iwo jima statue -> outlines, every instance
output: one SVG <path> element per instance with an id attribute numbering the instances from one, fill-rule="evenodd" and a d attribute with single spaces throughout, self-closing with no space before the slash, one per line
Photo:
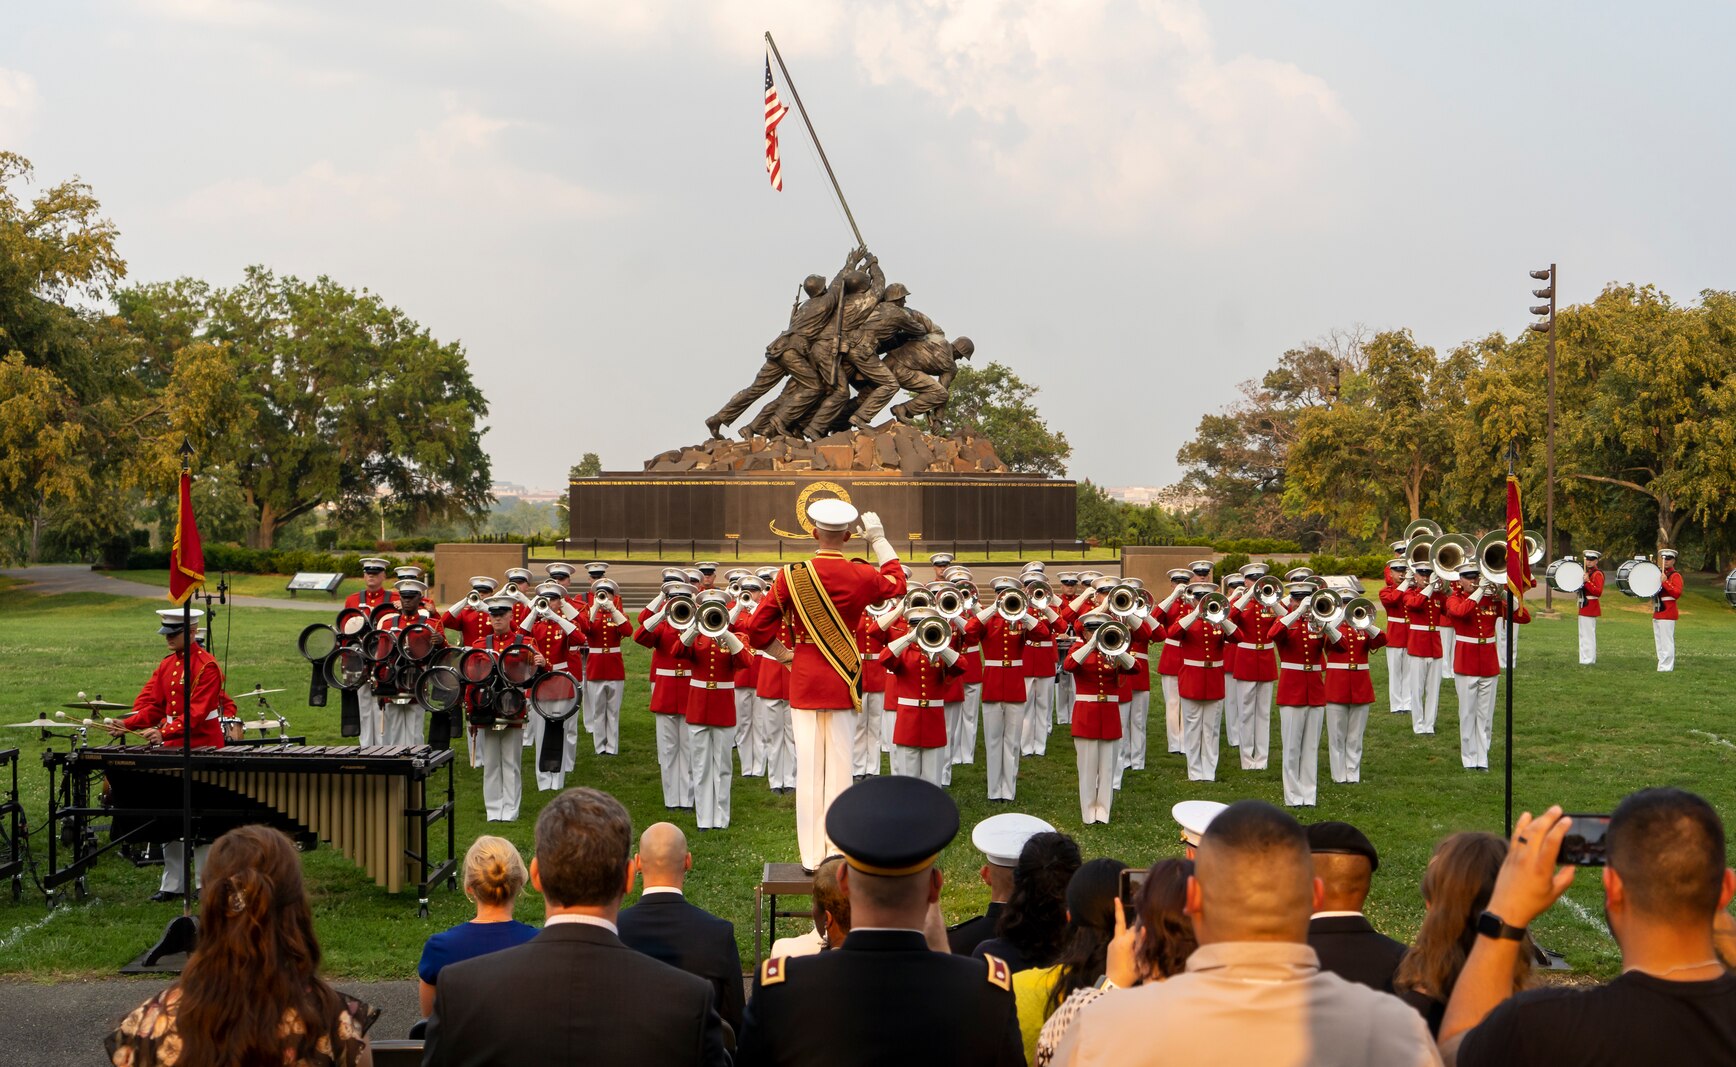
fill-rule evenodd
<path id="1" fill-rule="evenodd" d="M 819 439 L 849 429 L 868 429 L 902 387 L 910 399 L 891 408 L 891 415 L 902 424 L 945 408 L 959 359 L 969 359 L 975 348 L 966 336 L 950 342 L 931 318 L 907 306 L 908 289 L 900 283 L 887 284 L 876 256 L 859 247 L 851 250 L 841 271 L 828 283 L 822 275 L 809 275 L 802 283 L 787 326 L 766 348 L 764 365 L 751 384 L 736 394 L 705 423 L 712 439 L 721 439 L 723 430 L 782 381 L 782 390 L 740 431 L 743 439 L 758 437 Z"/>

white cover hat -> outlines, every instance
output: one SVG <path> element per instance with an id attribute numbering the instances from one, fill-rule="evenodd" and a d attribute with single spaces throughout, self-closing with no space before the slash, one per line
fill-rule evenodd
<path id="1" fill-rule="evenodd" d="M 1189 800 L 1180 802 L 1172 806 L 1172 816 L 1181 829 L 1182 840 L 1188 844 L 1197 847 L 1203 834 L 1215 816 L 1229 806 L 1223 803 L 1207 800 Z"/>
<path id="2" fill-rule="evenodd" d="M 858 510 L 848 502 L 834 498 L 825 498 L 809 503 L 807 510 L 809 519 L 818 529 L 836 532 L 848 532 L 860 516 Z"/>
<path id="3" fill-rule="evenodd" d="M 972 832 L 972 845 L 985 854 L 990 864 L 1009 868 L 1017 864 L 1019 855 L 1027 841 L 1035 834 L 1054 831 L 1054 827 L 1040 818 L 1027 814 L 1010 812 L 991 816 L 976 824 Z"/>

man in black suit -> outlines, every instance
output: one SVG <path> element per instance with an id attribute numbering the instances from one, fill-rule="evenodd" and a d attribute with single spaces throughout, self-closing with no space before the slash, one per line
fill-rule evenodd
<path id="1" fill-rule="evenodd" d="M 1323 885 L 1322 909 L 1311 916 L 1307 941 L 1319 957 L 1321 969 L 1384 992 L 1393 992 L 1392 979 L 1407 946 L 1376 931 L 1361 911 L 1370 890 L 1372 872 L 1378 869 L 1378 855 L 1373 845 L 1360 830 L 1344 822 L 1327 821 L 1306 828 L 1316 877 Z"/>
<path id="2" fill-rule="evenodd" d="M 631 822 L 625 809 L 610 795 L 585 787 L 559 793 L 538 816 L 530 881 L 545 898 L 546 918 L 543 933 L 523 945 L 453 964 L 443 969 L 425 1038 L 424 1067 L 464 1067 L 505 1064 L 595 1064 L 728 1065 L 721 1021 L 713 1006 L 713 990 L 707 982 L 628 948 L 618 938 L 615 919 L 631 881 Z"/>
<path id="3" fill-rule="evenodd" d="M 946 1064 L 950 1067 L 1023 1067 L 1025 1061 L 1008 966 L 1000 959 L 973 960 L 930 948 L 923 931 L 930 905 L 937 900 L 943 878 L 934 861 L 958 831 L 958 810 L 945 791 L 917 777 L 871 777 L 843 791 L 827 812 L 826 834 L 846 857 L 839 879 L 850 899 L 853 927 L 840 949 L 811 956 L 766 959 L 757 976 L 754 995 L 745 1012 L 736 1061 L 742 1067 L 883 1067 L 887 1064 Z"/>
<path id="4" fill-rule="evenodd" d="M 693 863 L 683 832 L 673 824 L 664 822 L 651 825 L 641 836 L 634 866 L 643 881 L 639 902 L 619 913 L 618 924 L 623 944 L 712 983 L 719 1014 L 735 1033 L 739 1031 L 744 1003 L 743 973 L 732 924 L 687 901 L 683 891 L 685 878 Z"/>
<path id="5" fill-rule="evenodd" d="M 1054 827 L 1041 819 L 1020 813 L 1003 813 L 985 818 L 972 831 L 972 844 L 985 855 L 986 862 L 980 871 L 981 878 L 990 890 L 990 902 L 985 913 L 948 928 L 947 934 L 951 952 L 969 957 L 979 944 L 996 936 L 999 917 L 1011 895 L 1014 867 L 1026 841 L 1036 833 L 1053 831 Z"/>

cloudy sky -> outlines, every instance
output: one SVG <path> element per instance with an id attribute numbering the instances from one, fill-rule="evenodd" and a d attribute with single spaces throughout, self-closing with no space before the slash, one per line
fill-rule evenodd
<path id="1" fill-rule="evenodd" d="M 1561 261 L 1565 300 L 1587 300 L 1609 281 L 1652 281 L 1683 301 L 1705 288 L 1734 288 L 1736 139 L 1731 136 L 1736 5 L 1462 2 L 1455 3 L 1061 0 L 368 0 L 11 0 L 0 23 L 0 144 L 31 157 L 43 183 L 82 175 L 117 222 L 133 280 L 192 275 L 229 285 L 249 263 L 374 289 L 445 339 L 461 339 L 490 404 L 486 442 L 497 478 L 553 487 L 585 450 L 619 470 L 703 435 L 702 419 L 755 372 L 803 274 L 835 271 L 852 239 L 794 114 L 785 126 L 784 193 L 769 190 L 761 158 L 762 30 L 777 36 L 869 244 L 922 311 L 1040 387 L 1043 412 L 1075 445 L 1071 474 L 1109 484 L 1167 484 L 1199 414 L 1226 404 L 1287 347 L 1347 326 L 1408 327 L 1435 346 L 1525 325 L 1529 267 Z"/>

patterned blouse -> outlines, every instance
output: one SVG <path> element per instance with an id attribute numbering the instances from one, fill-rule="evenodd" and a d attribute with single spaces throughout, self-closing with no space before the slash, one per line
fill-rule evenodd
<path id="1" fill-rule="evenodd" d="M 159 993 L 128 1015 L 104 1041 L 111 1063 L 117 1067 L 171 1067 L 181 1062 L 182 1041 L 175 1024 L 181 992 L 177 985 Z M 381 1013 L 364 1003 L 339 993 L 343 1007 L 329 1034 L 320 1036 L 313 1056 L 296 1060 L 284 1059 L 284 1067 L 354 1067 L 366 1046 L 365 1033 Z M 293 1009 L 286 1009 L 278 1031 L 284 1037 L 305 1032 L 305 1025 Z"/>
<path id="2" fill-rule="evenodd" d="M 1052 1063 L 1061 1042 L 1081 1010 L 1104 994 L 1104 989 L 1094 985 L 1073 991 L 1044 1023 L 1038 1038 L 1032 1067 L 1045 1067 Z"/>

